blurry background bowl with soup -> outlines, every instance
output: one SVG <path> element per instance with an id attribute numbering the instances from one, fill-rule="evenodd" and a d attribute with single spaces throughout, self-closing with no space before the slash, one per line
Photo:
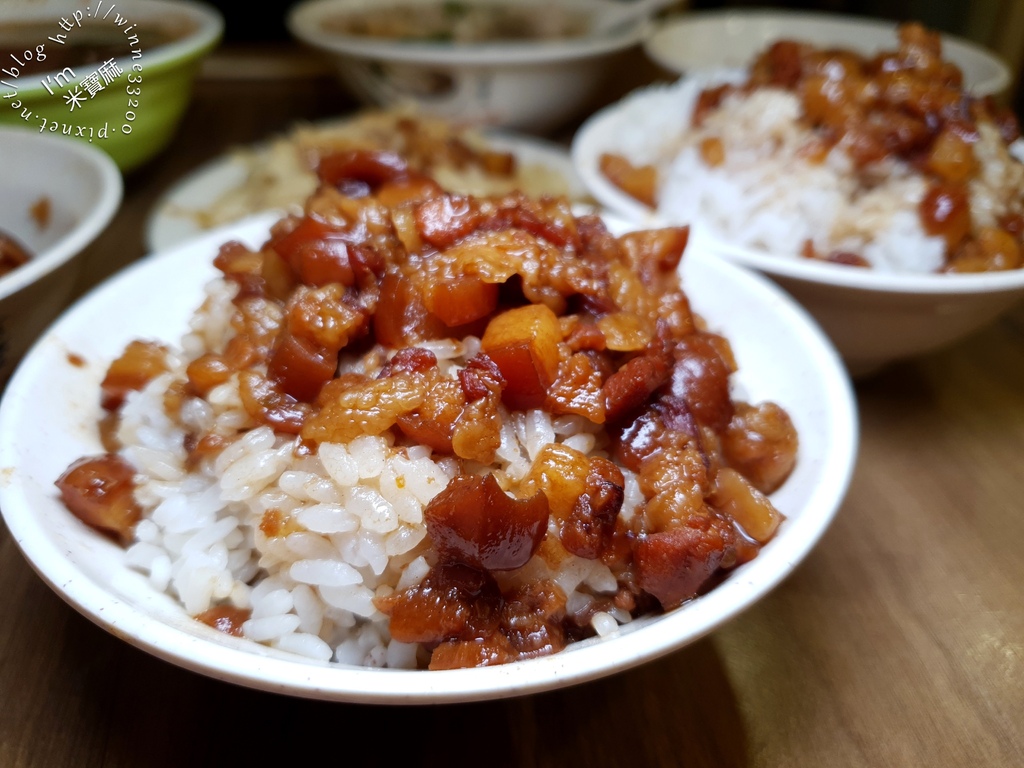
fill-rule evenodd
<path id="1" fill-rule="evenodd" d="M 584 112 L 606 81 L 618 54 L 637 47 L 651 29 L 649 11 L 626 19 L 620 15 L 629 3 L 610 0 L 478 0 L 455 2 L 449 0 L 307 0 L 292 7 L 286 21 L 293 36 L 321 54 L 335 70 L 342 83 L 363 103 L 386 107 L 409 103 L 428 113 L 461 122 L 543 133 L 559 127 Z"/>

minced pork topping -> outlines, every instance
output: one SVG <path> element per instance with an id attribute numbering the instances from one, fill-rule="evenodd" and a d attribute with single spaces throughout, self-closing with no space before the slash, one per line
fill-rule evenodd
<path id="1" fill-rule="evenodd" d="M 927 187 L 916 208 L 922 232 L 945 241 L 944 272 L 975 272 L 1014 269 L 1024 265 L 1024 167 L 1008 150 L 1021 134 L 1014 114 L 989 97 L 977 98 L 964 89 L 961 69 L 942 57 L 941 37 L 916 22 L 898 27 L 899 48 L 867 56 L 842 48 L 822 48 L 790 39 L 778 40 L 759 53 L 749 66 L 745 82 L 708 87 L 700 92 L 691 117 L 691 130 L 699 132 L 715 112 L 759 92 L 783 92 L 795 95 L 800 109 L 798 123 L 807 133 L 799 157 L 809 164 L 823 164 L 834 147 L 843 150 L 865 195 L 889 175 L 893 161 L 923 177 Z M 602 171 L 611 182 L 646 205 L 657 207 L 659 176 L 655 166 L 633 164 L 622 155 L 608 152 L 599 159 Z M 822 252 L 808 239 L 801 255 L 853 266 L 871 266 L 862 254 L 843 249 Z M 725 164 L 727 148 L 720 136 L 708 134 L 700 139 L 700 156 L 709 168 Z"/>
<path id="2" fill-rule="evenodd" d="M 597 215 L 575 215 L 564 198 L 472 197 L 450 194 L 388 152 L 350 151 L 323 158 L 319 186 L 301 214 L 280 219 L 257 251 L 235 241 L 223 244 L 214 262 L 233 291 L 233 317 L 226 341 L 193 356 L 167 386 L 161 403 L 166 415 L 183 429 L 187 468 L 202 468 L 252 430 L 267 429 L 291 443 L 296 462 L 338 444 L 383 437 L 395 451 L 425 451 L 450 469 L 450 479 L 422 508 L 426 535 L 416 550 L 430 568 L 415 584 L 377 586 L 371 609 L 394 641 L 419 645 L 423 665 L 435 669 L 502 663 L 553 653 L 593 633 L 597 613 L 628 617 L 677 607 L 710 589 L 729 570 L 754 558 L 784 520 L 767 496 L 785 481 L 795 464 L 799 439 L 788 414 L 775 403 L 749 403 L 730 396 L 730 378 L 737 367 L 729 343 L 692 312 L 677 273 L 689 232 L 680 226 L 614 236 Z M 137 476 L 114 435 L 123 405 L 149 384 L 175 369 L 166 345 L 139 339 L 111 363 L 101 386 L 106 454 L 76 461 L 56 483 L 68 508 L 83 521 L 127 544 L 147 510 L 133 495 Z M 589 443 L 545 443 L 520 473 L 498 456 L 504 427 L 523 414 L 585 424 Z M 186 404 L 227 386 L 238 393 L 242 428 L 191 431 L 182 415 Z M 601 563 L 614 577 L 614 586 L 576 607 L 549 574 L 579 559 Z M 223 599 L 196 617 L 226 632 L 244 634 L 248 608 Z M 257 541 L 271 542 L 303 529 L 299 517 L 270 508 L 254 524 Z M 432 350 L 445 339 L 466 352 L 457 365 L 442 365 Z M 631 486 L 639 488 L 638 502 L 627 500 Z"/>

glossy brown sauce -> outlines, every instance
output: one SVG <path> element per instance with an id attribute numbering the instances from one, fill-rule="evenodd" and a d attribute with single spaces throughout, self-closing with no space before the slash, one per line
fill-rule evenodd
<path id="1" fill-rule="evenodd" d="M 786 411 L 771 403 L 751 404 L 731 398 L 728 380 L 737 367 L 728 340 L 704 328 L 680 287 L 677 269 L 689 236 L 685 227 L 613 236 L 597 215 L 576 216 L 563 198 L 531 199 L 517 193 L 488 199 L 449 195 L 392 154 L 353 152 L 325 159 L 321 186 L 302 214 L 283 218 L 257 251 L 235 242 L 222 246 L 214 264 L 236 288 L 234 335 L 222 351 L 200 355 L 166 394 L 163 407 L 175 419 L 182 404 L 237 375 L 242 406 L 255 423 L 298 438 L 301 451 L 366 435 L 391 435 L 396 445 L 425 445 L 457 462 L 460 471 L 423 511 L 430 547 L 430 572 L 419 585 L 376 598 L 396 640 L 424 645 L 433 669 L 501 663 L 552 653 L 594 632 L 589 622 L 597 611 L 616 608 L 637 614 L 676 607 L 709 589 L 724 571 L 751 560 L 783 519 L 765 495 L 785 481 L 796 461 L 798 438 Z M 589 455 L 563 444 L 546 445 L 523 478 L 500 482 L 486 468 L 494 463 L 504 413 L 529 408 L 582 417 L 607 431 L 608 453 Z M 559 587 L 547 579 L 517 580 L 517 571 L 538 556 L 554 571 L 569 556 L 601 561 L 616 577 L 619 589 L 572 614 Z M 124 468 L 116 455 L 89 459 L 57 482 L 71 511 L 94 525 L 96 501 L 123 498 Z M 102 385 L 102 404 L 114 417 L 127 396 L 166 370 L 166 349 L 140 340 L 112 363 Z M 469 333 L 480 338 L 480 350 L 451 376 L 443 375 L 426 340 L 463 338 Z M 220 435 L 196 433 L 185 439 L 191 462 L 216 454 L 226 444 Z M 378 349 L 382 364 L 376 374 L 338 373 L 341 360 Z M 298 523 L 273 508 L 258 523 L 264 537 L 288 536 Z M 629 517 L 623 514 L 626 472 L 634 473 L 645 500 Z M 236 619 L 217 614 L 201 620 L 233 630 Z"/>

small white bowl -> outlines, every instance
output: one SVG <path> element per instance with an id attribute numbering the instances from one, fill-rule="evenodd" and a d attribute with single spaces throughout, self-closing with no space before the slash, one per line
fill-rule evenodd
<path id="1" fill-rule="evenodd" d="M 95 623 L 133 645 L 180 666 L 217 678 L 264 690 L 316 699 L 383 704 L 421 704 L 496 699 L 555 689 L 602 677 L 657 658 L 696 640 L 736 616 L 779 584 L 818 542 L 844 499 L 855 464 L 858 444 L 857 401 L 836 353 L 804 311 L 768 280 L 721 260 L 683 257 L 682 278 L 695 310 L 730 340 L 739 366 L 734 383 L 751 402 L 772 400 L 788 410 L 801 441 L 795 471 L 771 498 L 787 519 L 755 559 L 734 570 L 710 592 L 667 614 L 635 620 L 606 638 L 582 641 L 550 656 L 493 667 L 439 671 L 377 669 L 314 661 L 224 634 L 191 619 L 182 607 L 128 564 L 125 550 L 73 517 L 61 503 L 53 482 L 75 458 L 101 451 L 95 420 L 100 416 L 99 384 L 110 360 L 133 338 L 159 339 L 176 345 L 203 296 L 203 285 L 218 273 L 211 263 L 220 243 L 235 239 L 257 248 L 278 216 L 271 214 L 236 223 L 134 264 L 91 292 L 61 317 L 26 357 L 0 402 L 0 510 L 14 540 L 39 574 L 60 596 Z M 85 364 L 72 365 L 68 353 L 80 355 Z M 628 225 L 608 222 L 622 232 Z"/>
<path id="2" fill-rule="evenodd" d="M 392 7 L 398 9 L 414 3 L 426 5 L 434 0 L 304 0 L 292 8 L 286 22 L 294 37 L 330 56 L 341 82 L 365 103 L 382 107 L 412 102 L 424 111 L 463 122 L 534 132 L 548 132 L 577 116 L 595 96 L 604 81 L 615 55 L 640 43 L 652 27 L 648 15 L 606 28 L 602 20 L 621 12 L 621 3 L 610 0 L 558 0 L 557 6 L 585 14 L 592 20 L 589 32 L 581 36 L 561 39 L 481 43 L 418 42 L 347 35 L 323 29 L 324 21 L 353 11 Z M 544 14 L 551 5 L 544 0 L 517 0 L 516 5 L 534 6 L 537 14 Z M 501 0 L 478 0 L 478 5 L 497 4 Z"/>
<path id="3" fill-rule="evenodd" d="M 33 255 L 29 261 L 0 278 L 0 387 L 6 381 L 17 362 L 30 345 L 63 308 L 70 295 L 80 268 L 79 255 L 103 230 L 117 211 L 122 198 L 122 180 L 120 172 L 109 156 L 94 146 L 20 127 L 0 127 L 0 229 L 20 242 Z M 30 210 L 41 199 L 50 208 L 42 224 Z"/>
<path id="4" fill-rule="evenodd" d="M 679 97 L 680 86 L 686 82 L 717 82 L 737 77 L 738 69 L 696 74 L 669 85 L 657 85 L 638 90 L 589 117 L 573 138 L 571 152 L 578 175 L 600 206 L 640 226 L 689 223 L 697 253 L 714 255 L 763 273 L 780 285 L 808 310 L 836 346 L 851 375 L 863 378 L 892 361 L 917 356 L 953 343 L 978 330 L 1024 298 L 1024 269 L 976 274 L 900 273 L 832 264 L 738 245 L 727 241 L 699 221 L 684 221 L 668 212 L 657 213 L 613 185 L 599 169 L 599 157 L 606 152 L 623 153 L 625 135 L 634 147 L 662 144 L 676 127 L 689 123 L 689 104 Z M 637 115 L 650 115 L 649 121 L 638 121 Z M 637 125 L 642 125 L 645 133 L 637 134 Z"/>
<path id="5" fill-rule="evenodd" d="M 779 39 L 791 39 L 825 47 L 845 47 L 867 55 L 893 48 L 897 43 L 895 22 L 820 12 L 737 10 L 714 10 L 674 15 L 661 22 L 643 45 L 644 51 L 651 60 L 669 71 L 681 74 L 705 70 L 746 66 L 753 55 Z M 968 40 L 942 33 L 943 55 L 962 69 L 966 89 L 978 95 L 1002 95 L 1013 81 L 1012 71 L 1005 61 L 994 53 Z"/>

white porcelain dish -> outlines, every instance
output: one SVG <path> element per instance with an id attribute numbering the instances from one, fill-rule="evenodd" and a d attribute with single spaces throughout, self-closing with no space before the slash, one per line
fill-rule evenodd
<path id="1" fill-rule="evenodd" d="M 782 10 L 728 9 L 674 14 L 659 22 L 656 29 L 643 43 L 644 52 L 654 62 L 669 71 L 680 74 L 712 69 L 746 66 L 752 56 L 776 40 L 793 39 L 821 46 L 846 47 L 869 55 L 881 50 L 894 48 L 897 42 L 895 22 L 829 13 Z M 942 34 L 944 57 L 961 67 L 966 88 L 977 95 L 1003 95 L 1013 80 L 1012 71 L 1005 61 L 995 53 L 969 40 L 949 34 Z"/>
<path id="2" fill-rule="evenodd" d="M 631 135 L 634 142 L 664 142 L 655 120 L 644 124 L 651 136 L 637 136 L 637 113 L 648 113 L 684 125 L 690 118 L 680 110 L 677 87 L 654 86 L 633 92 L 624 99 L 597 112 L 584 123 L 574 137 L 571 152 L 576 171 L 600 206 L 641 226 L 689 223 L 700 251 L 713 254 L 770 276 L 809 311 L 838 349 L 852 376 L 868 376 L 891 361 L 917 356 L 943 347 L 974 333 L 1024 298 L 1024 269 L 976 274 L 900 273 L 843 266 L 734 245 L 698 222 L 674 221 L 670 213 L 659 214 L 614 186 L 598 168 L 601 153 L 622 151 L 622 136 Z M 735 77 L 737 69 L 696 74 L 684 79 L 710 83 Z"/>
<path id="3" fill-rule="evenodd" d="M 263 216 L 235 224 L 133 265 L 83 298 L 49 330 L 27 357 L 0 403 L 0 508 L 12 536 L 38 574 L 69 603 L 100 626 L 128 642 L 174 664 L 217 678 L 259 689 L 308 698 L 381 704 L 441 703 L 492 699 L 550 690 L 602 677 L 652 660 L 696 640 L 731 619 L 779 584 L 816 544 L 842 502 L 854 468 L 858 441 L 857 413 L 850 383 L 834 350 L 806 314 L 769 281 L 726 262 L 693 254 L 684 258 L 683 277 L 696 309 L 731 340 L 740 366 L 737 383 L 750 400 L 772 399 L 787 408 L 800 435 L 798 467 L 772 499 L 787 516 L 777 535 L 754 560 L 736 570 L 710 593 L 664 616 L 643 619 L 602 640 L 582 642 L 552 656 L 495 667 L 446 671 L 379 670 L 312 662 L 220 633 L 189 618 L 169 596 L 154 592 L 146 579 L 126 566 L 123 550 L 76 520 L 60 503 L 53 482 L 72 460 L 100 449 L 97 433 L 98 385 L 108 362 L 133 337 L 178 341 L 202 295 L 202 285 L 216 273 L 210 262 L 220 242 L 235 238 L 254 246 L 264 240 L 274 216 Z"/>
<path id="4" fill-rule="evenodd" d="M 106 227 L 118 209 L 122 198 L 122 179 L 117 167 L 107 155 L 94 146 L 20 127 L 0 127 L 0 230 L 17 239 L 34 257 L 0 279 L 0 386 L 6 380 L 20 357 L 63 308 L 71 293 L 80 265 L 78 256 Z M 46 216 L 33 215 L 32 208 L 42 200 Z"/>
<path id="5" fill-rule="evenodd" d="M 411 3 L 428 4 L 435 0 L 304 0 L 293 7 L 286 20 L 293 37 L 325 54 L 334 65 L 341 82 L 365 103 L 380 106 L 411 103 L 430 113 L 480 124 L 533 132 L 548 132 L 577 116 L 596 95 L 616 54 L 638 45 L 651 30 L 650 16 L 644 15 L 621 24 L 604 25 L 603 20 L 621 12 L 621 4 L 613 0 L 558 0 L 557 6 L 585 13 L 592 19 L 591 32 L 575 38 L 484 43 L 416 42 L 348 35 L 324 30 L 324 20 L 338 15 L 371 8 L 395 8 L 396 14 Z M 538 16 L 549 12 L 552 5 L 544 0 L 518 0 L 517 5 L 533 5 Z M 495 4 L 503 0 L 477 0 L 481 4 Z"/>
<path id="6" fill-rule="evenodd" d="M 213 205 L 227 193 L 237 190 L 247 183 L 251 169 L 246 157 L 238 153 L 230 153 L 216 158 L 179 180 L 164 193 L 154 206 L 147 220 L 145 233 L 147 248 L 151 251 L 163 251 L 211 229 L 204 222 L 203 211 Z M 582 201 L 589 199 L 587 189 L 577 175 L 567 149 L 557 144 L 535 137 L 505 132 L 500 133 L 489 131 L 484 134 L 490 146 L 497 150 L 513 153 L 521 166 L 537 166 L 549 170 L 564 179 L 567 192 L 572 199 Z M 294 206 L 301 210 L 302 199 L 295 199 Z M 264 211 L 249 211 L 250 215 Z"/>

